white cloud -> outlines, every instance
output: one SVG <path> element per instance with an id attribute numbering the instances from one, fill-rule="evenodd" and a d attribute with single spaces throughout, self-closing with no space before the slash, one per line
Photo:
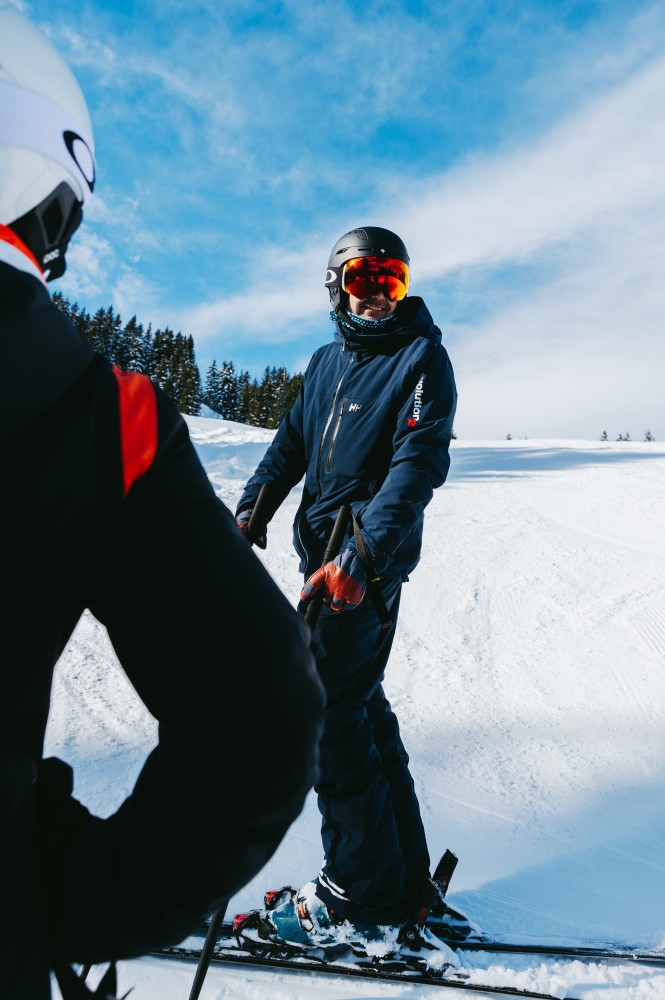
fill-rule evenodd
<path id="1" fill-rule="evenodd" d="M 407 235 L 422 278 L 437 277 L 465 267 L 524 261 L 554 242 L 574 239 L 591 227 L 606 223 L 613 217 L 662 199 L 665 194 L 665 131 L 662 109 L 665 102 L 665 60 L 660 60 L 546 135 L 537 144 L 464 165 L 416 190 L 395 219 L 401 233 Z"/>
<path id="2" fill-rule="evenodd" d="M 665 216 L 645 211 L 640 217 L 630 212 L 616 219 L 616 227 L 601 227 L 576 252 L 576 264 L 526 296 L 519 295 L 485 321 L 459 330 L 453 353 L 460 391 L 457 429 L 465 438 L 496 437 L 505 435 L 596 437 L 605 428 L 612 438 L 628 429 L 635 439 L 649 429 L 660 439 L 665 436 L 665 409 L 662 403 L 662 375 L 665 370 L 665 339 L 661 334 L 665 309 L 665 254 Z"/>
<path id="3" fill-rule="evenodd" d="M 64 278 L 59 281 L 58 288 L 65 296 L 73 300 L 81 299 L 87 302 L 98 302 L 108 304 L 109 273 L 113 273 L 115 265 L 115 252 L 111 244 L 84 226 L 74 237 L 68 248 L 66 256 L 67 268 Z"/>
<path id="4" fill-rule="evenodd" d="M 460 418 L 466 436 L 500 436 L 503 431 L 576 435 L 617 419 L 617 433 L 629 421 L 639 433 L 662 418 L 659 372 L 665 371 L 662 327 L 665 262 L 665 125 L 665 61 L 661 58 L 533 143 L 474 161 L 410 188 L 384 215 L 380 223 L 403 234 L 411 251 L 417 291 L 443 305 L 437 293 L 441 279 L 464 287 L 469 313 L 473 315 L 473 296 L 493 291 L 489 316 L 456 332 L 454 358 L 464 389 Z M 222 339 L 228 331 L 247 330 L 255 340 L 287 340 L 301 335 L 303 319 L 321 313 L 321 278 L 329 248 L 317 241 L 268 268 L 245 290 L 189 312 L 186 323 L 198 336 Z M 501 268 L 528 266 L 534 270 L 530 282 L 519 282 L 518 300 L 501 287 Z"/>
<path id="5" fill-rule="evenodd" d="M 625 213 L 660 203 L 665 196 L 665 128 L 662 108 L 665 104 L 665 60 L 661 60 L 532 145 L 471 162 L 409 188 L 408 198 L 384 213 L 384 224 L 395 228 L 407 240 L 418 280 L 429 282 L 465 269 L 528 261 L 558 243 L 575 241 L 599 226 L 612 226 L 613 220 L 624 220 Z M 276 283 L 269 274 L 252 284 L 246 294 L 227 298 L 217 306 L 202 307 L 198 314 L 201 324 L 207 323 L 216 308 L 222 318 L 250 314 L 250 304 L 278 294 L 276 285 L 283 285 L 286 268 L 277 263 Z M 329 249 L 317 241 L 301 249 L 298 267 L 304 288 L 309 277 L 322 268 Z M 279 299 L 286 309 L 284 322 L 303 313 L 298 294 Z M 299 259 L 295 250 L 287 265 Z M 257 260 L 271 252 L 257 251 Z"/>
<path id="6" fill-rule="evenodd" d="M 648 426 L 657 436 L 665 434 L 660 373 L 665 370 L 665 349 L 663 336 L 665 252 L 665 131 L 661 109 L 665 103 L 665 60 L 661 60 L 547 135 L 537 146 L 460 169 L 412 203 L 395 225 L 409 236 L 419 272 L 433 291 L 441 277 L 463 277 L 468 295 L 473 295 L 474 275 L 480 295 L 495 266 L 534 262 L 539 280 L 534 288 L 520 287 L 517 302 L 509 291 L 501 294 L 489 318 L 468 326 L 456 343 L 456 361 L 463 390 L 458 421 L 465 436 L 498 436 L 502 432 L 581 436 L 593 434 L 614 423 L 614 430 L 642 434 Z"/>
<path id="7" fill-rule="evenodd" d="M 75 60 L 114 85 L 100 92 L 100 117 L 109 136 L 127 114 L 127 95 L 143 94 L 131 118 L 137 136 L 155 114 L 154 158 L 128 165 L 121 184 L 138 196 L 132 204 L 110 196 L 97 215 L 104 233 L 121 230 L 123 242 L 114 262 L 108 244 L 82 240 L 77 251 L 82 283 L 106 303 L 110 297 L 149 318 L 190 332 L 216 352 L 242 332 L 247 343 L 294 344 L 313 320 L 321 327 L 326 306 L 323 273 L 333 239 L 352 225 L 377 223 L 399 231 L 412 252 L 415 294 L 423 293 L 440 323 L 453 316 L 451 351 L 462 384 L 462 433 L 502 434 L 509 419 L 514 432 L 576 433 L 573 425 L 590 425 L 621 396 L 624 413 L 650 413 L 656 399 L 652 372 L 661 361 L 663 237 L 658 221 L 665 205 L 665 59 L 644 66 L 663 22 L 662 3 L 621 21 L 623 34 L 617 45 L 616 22 L 597 20 L 598 34 L 568 32 L 560 17 L 551 20 L 559 35 L 543 49 L 522 94 L 538 92 L 523 121 L 517 110 L 501 106 L 503 135 L 513 136 L 500 149 L 423 177 L 423 149 L 414 149 L 414 176 L 396 169 L 386 151 L 370 149 L 359 162 L 322 142 L 371 125 L 369 114 L 397 108 L 404 95 L 421 121 L 436 115 L 466 116 L 478 136 L 472 101 L 446 77 L 448 61 L 463 58 L 466 30 L 476 22 L 462 2 L 435 8 L 436 17 L 450 18 L 454 33 L 435 43 L 423 38 L 419 16 L 407 14 L 379 34 L 356 19 L 350 6 L 317 2 L 306 8 L 291 0 L 281 7 L 276 28 L 246 30 L 241 14 L 229 26 L 220 8 L 210 2 L 211 30 L 196 41 L 196 64 L 190 58 L 199 21 L 188 19 L 172 37 L 162 36 L 160 55 L 133 26 L 124 37 L 100 30 L 87 33 L 104 41 L 90 44 L 71 31 L 66 40 Z M 209 301 L 159 319 L 165 298 L 137 275 L 160 240 L 165 205 L 173 214 L 168 239 L 173 261 L 186 256 L 185 243 L 197 245 L 202 256 L 220 261 L 218 287 Z M 497 51 L 523 38 L 528 16 L 483 19 L 484 44 Z M 529 142 L 523 138 L 539 115 L 561 96 L 560 123 Z M 287 256 L 273 245 L 295 216 L 305 221 Z M 174 192 L 186 192 L 189 216 L 177 215 Z M 582 93 L 596 95 L 579 110 L 566 113 Z M 633 74 L 603 95 L 599 90 L 627 73 Z M 440 129 L 431 152 L 435 158 L 444 148 Z M 363 44 L 372 57 L 356 62 Z M 371 210 L 355 216 L 365 197 Z M 256 247 L 248 267 L 245 249 Z M 256 195 L 256 215 L 246 208 Z M 227 209 L 217 215 L 213 198 Z M 279 221 L 265 217 L 271 205 Z M 399 28 L 402 46 L 390 32 Z"/>
<path id="8" fill-rule="evenodd" d="M 76 234 L 67 251 L 67 269 L 64 277 L 58 282 L 57 289 L 70 300 L 85 303 L 90 310 L 111 305 L 126 323 L 134 313 L 141 322 L 152 322 L 153 327 L 171 325 L 163 307 L 161 289 L 148 280 L 129 262 L 119 259 L 116 249 L 109 241 L 99 236 L 94 227 L 84 225 Z"/>
<path id="9" fill-rule="evenodd" d="M 327 301 L 323 283 L 329 248 L 319 244 L 309 247 L 305 256 L 298 252 L 282 252 L 273 247 L 259 249 L 250 270 L 258 276 L 248 292 L 234 292 L 227 279 L 220 277 L 220 296 L 213 301 L 185 311 L 180 320 L 180 325 L 193 333 L 198 341 L 214 339 L 219 343 L 239 333 L 251 333 L 253 341 L 278 342 L 293 339 L 302 332 L 301 321 L 321 316 L 321 306 Z"/>

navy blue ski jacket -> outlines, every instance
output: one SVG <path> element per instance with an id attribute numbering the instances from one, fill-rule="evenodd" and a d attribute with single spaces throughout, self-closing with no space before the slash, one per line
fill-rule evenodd
<path id="1" fill-rule="evenodd" d="M 300 568 L 306 576 L 319 567 L 339 507 L 345 502 L 351 505 L 380 576 L 403 581 L 419 562 L 424 512 L 435 488 L 445 481 L 450 464 L 449 450 L 456 404 L 456 390 L 450 361 L 441 341 L 441 335 L 422 299 L 411 296 L 398 304 L 394 321 L 375 333 L 336 322 L 334 341 L 315 352 L 306 371 L 298 397 L 241 497 L 237 513 L 252 506 L 263 484 L 270 483 L 272 514 L 295 485 L 305 476 L 302 500 L 294 522 L 294 544 L 301 559 Z M 346 546 L 356 546 L 351 537 Z"/>

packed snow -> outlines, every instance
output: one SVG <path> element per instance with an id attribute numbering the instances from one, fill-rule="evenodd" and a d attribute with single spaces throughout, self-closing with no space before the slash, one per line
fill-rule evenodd
<path id="1" fill-rule="evenodd" d="M 460 858 L 449 898 L 494 937 L 525 943 L 582 943 L 665 948 L 665 448 L 658 442 L 516 441 L 453 442 L 451 476 L 427 509 L 422 561 L 405 588 L 400 624 L 385 683 L 411 757 L 433 861 L 449 846 Z M 120 670 L 102 627 L 86 614 L 57 667 L 46 749 L 74 765 L 77 796 L 102 816 L 114 811 L 125 796 L 156 739 L 156 726 Z M 532 957 L 465 953 L 461 960 L 472 981 L 511 985 L 582 1000 L 648 1000 L 665 997 L 665 967 L 627 962 L 567 961 Z M 425 997 L 433 988 L 216 966 L 210 970 L 201 999 Z M 195 446 L 219 495 L 231 508 L 271 439 L 272 432 L 219 420 L 187 417 Z M 230 913 L 261 905 L 264 889 L 303 884 L 317 873 L 321 859 L 318 810 L 313 795 L 267 868 L 230 903 Z M 186 999 L 194 970 L 186 961 L 146 958 L 120 965 L 120 987 L 138 1000 Z M 295 488 L 270 525 L 264 563 L 295 604 L 301 583 L 291 541 L 291 524 L 300 494 Z"/>

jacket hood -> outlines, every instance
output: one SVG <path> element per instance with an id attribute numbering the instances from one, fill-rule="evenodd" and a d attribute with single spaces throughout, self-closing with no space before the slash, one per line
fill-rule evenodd
<path id="1" fill-rule="evenodd" d="M 407 339 L 423 336 L 440 344 L 442 338 L 441 331 L 435 324 L 429 311 L 422 298 L 415 296 L 406 298 L 397 304 L 397 308 L 390 321 L 376 330 L 364 329 L 350 322 L 346 323 L 333 313 L 336 330 L 334 335 L 336 342 L 358 348 L 363 348 L 372 351 L 381 351 Z"/>

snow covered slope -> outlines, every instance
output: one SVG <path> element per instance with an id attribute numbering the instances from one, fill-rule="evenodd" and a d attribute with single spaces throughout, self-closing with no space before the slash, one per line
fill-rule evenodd
<path id="1" fill-rule="evenodd" d="M 451 476 L 427 510 L 423 558 L 405 591 L 398 633 L 386 681 L 412 761 L 433 856 L 449 847 L 461 857 L 450 897 L 493 935 L 519 940 L 665 945 L 665 448 L 659 444 L 547 441 L 457 442 L 453 444 Z M 85 616 L 58 667 L 46 747 L 75 766 L 78 796 L 100 814 L 114 810 L 127 792 L 155 738 L 155 726 L 117 665 L 101 627 Z M 551 989 L 555 981 L 585 1000 L 665 996 L 665 973 L 627 965 L 564 972 L 520 959 L 494 963 L 493 971 L 530 988 Z M 188 418 L 192 436 L 219 496 L 232 506 L 271 438 L 270 432 L 217 420 Z M 264 872 L 231 903 L 231 910 L 259 905 L 265 887 L 302 883 L 316 874 L 321 859 L 316 804 L 313 798 Z M 291 987 L 284 980 L 215 970 L 203 996 L 368 996 L 368 985 L 334 984 Z M 294 602 L 301 584 L 289 529 L 299 497 L 295 489 L 270 525 L 265 564 Z M 177 988 L 149 984 L 171 981 L 160 963 L 144 960 L 127 966 L 127 986 L 137 982 L 136 1000 L 186 996 L 191 968 L 168 966 Z M 371 986 L 371 995 L 421 995 L 419 988 Z"/>

